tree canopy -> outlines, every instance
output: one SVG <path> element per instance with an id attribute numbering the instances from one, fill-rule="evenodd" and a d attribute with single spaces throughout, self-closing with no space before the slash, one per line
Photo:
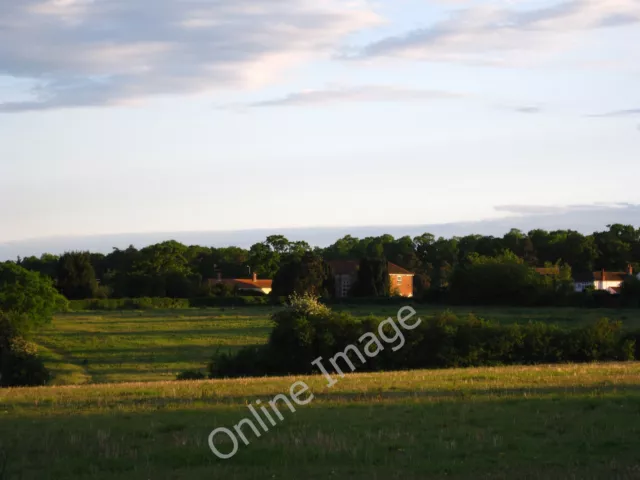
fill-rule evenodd
<path id="1" fill-rule="evenodd" d="M 13 263 L 0 263 L 0 310 L 11 324 L 12 328 L 20 332 L 27 332 L 36 327 L 49 323 L 55 312 L 66 308 L 67 301 L 55 288 L 51 280 L 35 272 L 31 272 Z"/>

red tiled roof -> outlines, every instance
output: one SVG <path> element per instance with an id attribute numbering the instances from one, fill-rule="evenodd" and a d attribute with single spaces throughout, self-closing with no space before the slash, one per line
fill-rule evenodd
<path id="1" fill-rule="evenodd" d="M 331 268 L 334 275 L 355 275 L 359 267 L 359 262 L 354 260 L 332 260 L 327 262 Z M 388 275 L 413 275 L 415 274 L 395 264 L 388 262 Z"/>
<path id="2" fill-rule="evenodd" d="M 415 274 L 397 265 L 390 262 L 388 262 L 388 273 L 391 275 L 413 275 Z"/>
<path id="3" fill-rule="evenodd" d="M 237 284 L 239 288 L 257 288 L 261 289 L 266 288 L 272 288 L 272 280 L 258 280 L 254 281 L 251 279 L 234 279 L 233 281 Z"/>
<path id="4" fill-rule="evenodd" d="M 334 275 L 354 275 L 358 270 L 359 266 L 359 262 L 352 260 L 332 260 L 327 262 L 331 269 Z"/>
<path id="5" fill-rule="evenodd" d="M 255 282 L 251 279 L 224 279 L 220 280 L 214 279 L 210 279 L 209 282 L 210 284 L 223 283 L 232 287 L 237 287 L 240 289 L 265 289 L 272 288 L 273 280 L 256 280 Z"/>
<path id="6" fill-rule="evenodd" d="M 605 281 L 616 281 L 623 282 L 629 274 L 626 272 L 611 272 L 605 271 Z M 596 281 L 602 281 L 602 272 L 598 271 L 593 273 L 594 279 Z"/>

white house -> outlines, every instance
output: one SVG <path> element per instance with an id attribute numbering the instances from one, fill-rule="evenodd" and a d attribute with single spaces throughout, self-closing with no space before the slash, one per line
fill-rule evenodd
<path id="1" fill-rule="evenodd" d="M 595 272 L 584 275 L 578 275 L 574 277 L 575 292 L 581 292 L 590 287 L 596 290 L 600 290 L 607 291 L 612 294 L 619 294 L 622 286 L 626 278 L 633 275 L 633 269 L 630 264 L 626 272 L 608 272 L 604 269 L 598 272 Z M 636 277 L 640 279 L 640 273 Z"/>

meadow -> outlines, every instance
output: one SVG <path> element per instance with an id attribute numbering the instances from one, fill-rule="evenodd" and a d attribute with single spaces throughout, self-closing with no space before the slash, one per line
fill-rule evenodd
<path id="1" fill-rule="evenodd" d="M 237 479 L 352 478 L 356 479 L 483 478 L 501 479 L 598 478 L 634 479 L 640 475 L 640 363 L 513 367 L 350 374 L 329 390 L 323 377 L 278 378 L 111 384 L 0 390 L 0 478 L 7 479 Z M 261 398 L 263 403 L 288 390 L 293 380 L 306 381 L 316 398 L 293 414 L 282 405 L 284 421 L 257 439 L 248 432 L 250 443 L 229 460 L 219 460 L 209 449 L 206 438 L 214 427 L 231 427 L 249 415 L 247 404 Z M 231 450 L 231 445 L 222 442 L 219 448 Z M 7 461 L 2 475 L 3 455 Z"/>
<path id="2" fill-rule="evenodd" d="M 50 326 L 38 333 L 34 340 L 53 375 L 52 385 L 174 380 L 178 373 L 187 370 L 198 370 L 205 372 L 207 363 L 215 351 L 233 351 L 245 346 L 265 343 L 272 326 L 269 316 L 277 307 L 241 307 L 237 308 L 221 308 L 108 312 L 77 312 L 57 315 Z M 461 316 L 471 313 L 502 323 L 540 321 L 551 322 L 569 328 L 585 325 L 603 317 L 622 321 L 625 328 L 640 328 L 640 310 L 592 310 L 568 308 L 536 308 L 457 307 L 450 310 Z M 334 307 L 360 316 L 371 315 L 386 317 L 396 315 L 398 306 L 343 305 Z M 442 307 L 419 305 L 415 307 L 421 316 L 426 317 L 442 311 Z"/>
<path id="3" fill-rule="evenodd" d="M 271 307 L 122 312 L 80 312 L 57 315 L 52 325 L 34 338 L 54 375 L 52 387 L 0 389 L 0 480 L 160 479 L 185 480 L 224 478 L 228 480 L 320 478 L 389 479 L 451 478 L 458 479 L 640 478 L 640 363 L 521 366 L 349 374 L 329 389 L 323 376 L 307 376 L 174 382 L 175 374 L 186 369 L 204 369 L 215 349 L 230 350 L 266 342 L 271 326 Z M 260 399 L 264 404 L 299 380 L 305 381 L 316 398 L 293 413 L 281 404 L 284 420 L 257 439 L 247 430 L 250 443 L 229 460 L 218 459 L 208 447 L 208 434 L 216 427 L 231 427 L 250 415 L 247 405 Z M 640 327 L 640 315 L 631 310 L 513 309 L 455 308 L 456 315 L 472 313 L 500 322 L 550 321 L 571 329 L 604 316 L 622 321 L 627 329 Z M 357 315 L 387 316 L 396 314 L 396 306 L 338 306 Z M 418 306 L 419 315 L 427 317 L 442 309 Z M 231 444 L 223 438 L 219 449 L 230 451 Z"/>

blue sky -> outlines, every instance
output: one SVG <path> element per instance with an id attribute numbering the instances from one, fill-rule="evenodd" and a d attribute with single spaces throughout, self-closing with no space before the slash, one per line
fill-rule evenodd
<path id="1" fill-rule="evenodd" d="M 486 219 L 521 213 L 531 207 L 640 202 L 636 179 L 640 176 L 640 32 L 640 0 L 509 1 L 421 0 L 289 0 L 224 2 L 201 0 L 26 0 L 0 4 L 0 243 L 35 237 L 287 227 L 428 224 Z"/>

